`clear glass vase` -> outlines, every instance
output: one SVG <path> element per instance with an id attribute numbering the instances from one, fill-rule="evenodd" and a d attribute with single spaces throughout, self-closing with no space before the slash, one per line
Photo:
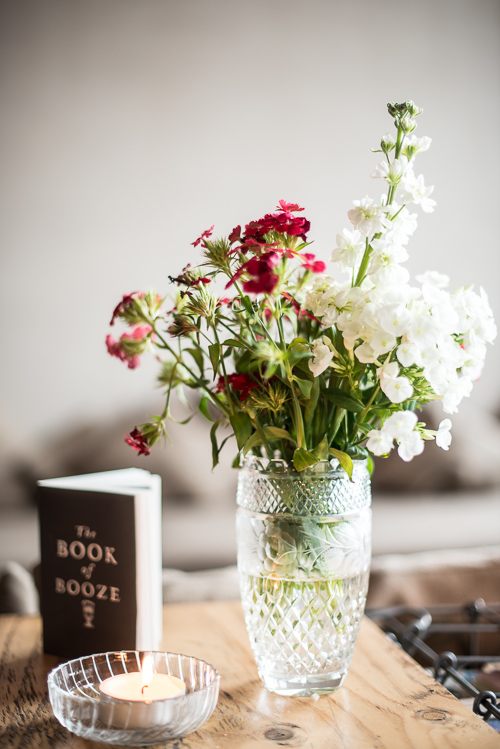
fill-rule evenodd
<path id="1" fill-rule="evenodd" d="M 282 460 L 267 461 L 250 457 L 244 464 L 239 475 L 237 495 L 237 534 L 239 579 L 246 624 L 260 677 L 267 689 L 283 695 L 309 695 L 327 693 L 339 688 L 344 681 L 352 656 L 366 600 L 371 550 L 371 486 L 366 461 L 355 461 L 352 482 L 336 460 L 323 462 L 298 474 Z"/>

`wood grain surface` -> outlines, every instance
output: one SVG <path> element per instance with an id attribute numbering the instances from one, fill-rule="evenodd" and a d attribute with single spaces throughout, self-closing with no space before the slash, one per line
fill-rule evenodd
<path id="1" fill-rule="evenodd" d="M 261 686 L 249 646 L 240 604 L 236 602 L 171 605 L 164 609 L 164 649 L 200 657 L 216 666 L 221 675 L 221 693 L 215 712 L 199 731 L 179 740 L 162 745 L 174 749 L 250 749 L 280 747 L 302 747 L 309 749 L 441 749 L 468 747 L 476 749 L 500 749 L 500 736 L 441 686 L 369 621 L 364 620 L 350 671 L 343 688 L 334 694 L 317 698 L 286 698 L 269 693 Z M 57 663 L 56 659 L 41 655 L 41 623 L 38 617 L 0 616 L 0 748 L 7 749 L 95 749 L 104 745 L 77 738 L 57 723 L 46 698 L 46 675 Z"/>

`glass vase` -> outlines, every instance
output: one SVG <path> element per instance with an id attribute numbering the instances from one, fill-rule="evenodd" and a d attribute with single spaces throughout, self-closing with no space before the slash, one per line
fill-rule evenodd
<path id="1" fill-rule="evenodd" d="M 371 550 L 371 486 L 366 461 L 355 461 L 352 482 L 336 460 L 324 461 L 300 474 L 281 460 L 266 461 L 250 457 L 239 472 L 237 495 L 237 534 L 239 579 L 246 624 L 259 674 L 266 688 L 282 695 L 308 695 L 328 693 L 339 688 L 344 681 L 352 656 L 366 600 Z"/>

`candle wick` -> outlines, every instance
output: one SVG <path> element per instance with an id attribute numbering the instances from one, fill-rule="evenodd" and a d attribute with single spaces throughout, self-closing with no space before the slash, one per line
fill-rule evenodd
<path id="1" fill-rule="evenodd" d="M 148 687 L 150 685 L 146 684 L 141 688 L 141 693 L 144 694 L 144 689 Z"/>

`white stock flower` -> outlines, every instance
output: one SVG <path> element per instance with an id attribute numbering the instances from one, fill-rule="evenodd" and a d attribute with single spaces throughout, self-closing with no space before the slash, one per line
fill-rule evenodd
<path id="1" fill-rule="evenodd" d="M 414 412 L 401 410 L 394 413 L 386 420 L 383 426 L 383 430 L 387 432 L 390 436 L 398 441 L 408 436 L 414 430 L 418 420 L 417 416 Z"/>
<path id="2" fill-rule="evenodd" d="M 433 186 L 425 187 L 423 175 L 416 177 L 410 168 L 405 174 L 401 181 L 401 191 L 398 196 L 403 203 L 413 203 L 420 206 L 424 212 L 429 213 L 433 212 L 436 202 L 430 196 L 434 190 Z"/>
<path id="3" fill-rule="evenodd" d="M 383 208 L 366 195 L 362 200 L 357 200 L 353 201 L 354 208 L 348 211 L 348 215 L 349 219 L 356 229 L 362 234 L 367 237 L 371 237 L 375 234 L 383 231 L 388 224 Z"/>
<path id="4" fill-rule="evenodd" d="M 432 139 L 427 136 L 418 137 L 412 134 L 405 138 L 404 145 L 402 149 L 402 153 L 409 158 L 413 158 L 416 153 L 427 151 L 431 145 Z"/>
<path id="5" fill-rule="evenodd" d="M 328 368 L 333 358 L 334 353 L 324 341 L 325 337 L 322 339 L 316 339 L 312 345 L 313 359 L 309 361 L 309 368 L 315 377 L 319 376 L 322 373 Z"/>
<path id="6" fill-rule="evenodd" d="M 369 451 L 378 456 L 387 454 L 393 448 L 393 440 L 389 433 L 383 430 L 374 430 L 369 431 L 366 446 Z"/>
<path id="7" fill-rule="evenodd" d="M 395 185 L 399 183 L 406 170 L 408 167 L 408 159 L 404 156 L 399 159 L 395 159 L 391 164 L 386 160 L 379 163 L 371 175 L 372 178 L 382 178 L 386 180 L 389 185 Z"/>
<path id="8" fill-rule="evenodd" d="M 452 436 L 450 432 L 451 427 L 452 423 L 450 419 L 444 419 L 439 425 L 435 440 L 436 441 L 436 445 L 446 451 L 448 450 L 452 440 Z"/>
<path id="9" fill-rule="evenodd" d="M 436 287 L 441 289 L 446 288 L 449 284 L 450 279 L 447 275 L 443 274 L 436 271 L 427 271 L 424 273 L 416 276 L 416 280 L 423 285 L 424 284 L 428 284 Z"/>
<path id="10" fill-rule="evenodd" d="M 409 462 L 414 457 L 422 453 L 424 449 L 424 442 L 421 436 L 416 430 L 404 436 L 399 442 L 398 451 L 399 456 L 406 462 Z"/>
<path id="11" fill-rule="evenodd" d="M 331 262 L 338 262 L 342 270 L 351 269 L 355 266 L 365 250 L 365 241 L 358 230 L 352 230 L 344 229 L 341 234 L 337 234 L 336 238 L 337 246 L 333 252 L 331 258 Z"/>

